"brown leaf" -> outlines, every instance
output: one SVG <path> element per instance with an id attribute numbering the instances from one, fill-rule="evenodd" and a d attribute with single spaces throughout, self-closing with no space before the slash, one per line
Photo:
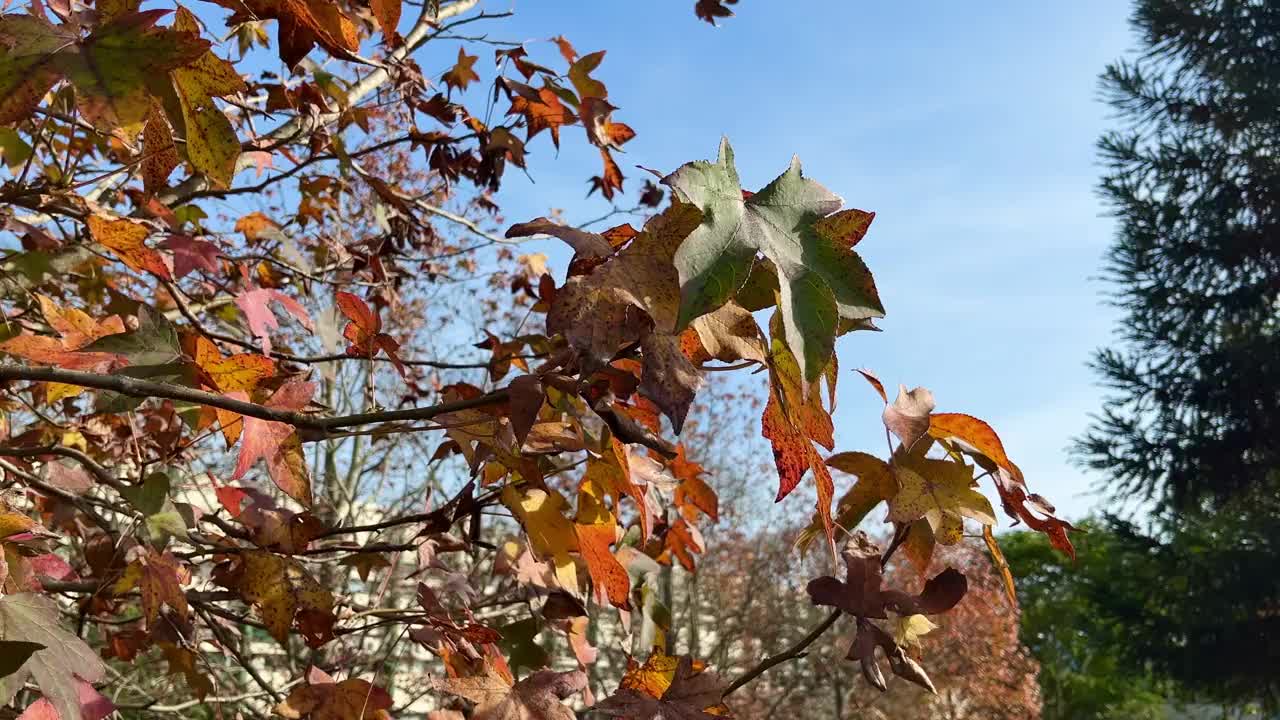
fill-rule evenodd
<path id="1" fill-rule="evenodd" d="M 355 23 L 332 0 L 213 0 L 234 12 L 227 20 L 228 25 L 236 25 L 244 22 L 272 19 L 278 20 L 279 57 L 291 68 L 297 65 L 317 43 L 334 57 L 347 57 L 359 49 L 359 35 Z"/>
<path id="2" fill-rule="evenodd" d="M 483 675 L 436 680 L 434 684 L 437 688 L 475 703 L 474 720 L 575 720 L 576 714 L 561 702 L 587 688 L 587 674 L 580 670 L 567 672 L 539 671 L 514 684 L 486 664 Z"/>
<path id="3" fill-rule="evenodd" d="M 282 644 L 287 642 L 290 628 L 295 622 L 310 646 L 318 647 L 329 640 L 334 619 L 332 595 L 309 574 L 299 562 L 266 551 L 246 551 L 215 569 L 213 580 L 224 587 L 237 591 L 244 600 L 256 608 L 269 633 Z"/>
<path id="4" fill-rule="evenodd" d="M 142 173 L 144 188 L 147 193 L 155 193 L 165 188 L 170 174 L 178 165 L 180 161 L 173 139 L 172 130 L 159 102 L 153 102 L 145 123 L 143 133 L 143 152 Z"/>
<path id="5" fill-rule="evenodd" d="M 752 315 L 738 304 L 730 301 L 709 314 L 698 317 L 692 323 L 704 348 L 710 357 L 727 362 L 746 360 L 763 363 L 767 362 L 767 353 L 760 329 Z"/>
<path id="6" fill-rule="evenodd" d="M 187 599 L 181 585 L 189 580 L 190 572 L 168 551 L 161 553 L 149 549 L 145 554 L 129 564 L 123 575 L 112 588 L 112 593 L 120 595 L 137 586 L 141 592 L 143 611 L 149 628 L 154 629 L 163 605 L 167 605 L 177 613 L 178 617 L 185 621 L 189 611 Z"/>
<path id="7" fill-rule="evenodd" d="M 390 717 L 386 713 L 392 706 L 392 697 L 384 690 L 363 679 L 351 678 L 338 682 L 319 668 L 311 667 L 307 674 L 307 684 L 293 687 L 286 699 L 274 708 L 276 713 L 291 720 L 308 717 L 312 720 L 383 720 Z"/>
<path id="8" fill-rule="evenodd" d="M 913 596 L 901 591 L 884 589 L 881 550 L 863 531 L 857 531 L 850 536 L 841 553 L 846 566 L 846 579 L 842 581 L 830 576 L 819 577 L 809 583 L 807 590 L 814 605 L 835 607 L 857 617 L 882 619 L 887 618 L 886 610 L 892 610 L 898 615 L 935 614 L 945 612 L 959 602 L 967 591 L 967 578 L 957 570 L 950 567 L 929 580 L 920 594 Z"/>
<path id="9" fill-rule="evenodd" d="M 456 64 L 444 74 L 443 81 L 449 88 L 465 90 L 471 82 L 480 80 L 473 68 L 478 56 L 467 55 L 463 49 L 459 48 Z"/>
<path id="10" fill-rule="evenodd" d="M 513 225 L 505 232 L 506 238 L 526 237 L 545 234 L 561 239 L 573 248 L 577 256 L 585 258 L 605 258 L 613 255 L 613 248 L 604 236 L 553 222 L 544 216 L 530 221 Z"/>

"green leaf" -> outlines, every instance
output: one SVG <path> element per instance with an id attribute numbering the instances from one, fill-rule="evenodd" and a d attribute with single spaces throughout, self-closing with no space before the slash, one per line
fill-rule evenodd
<path id="1" fill-rule="evenodd" d="M 0 128 L 0 158 L 12 173 L 17 173 L 32 155 L 33 149 L 17 132 L 9 128 Z"/>
<path id="2" fill-rule="evenodd" d="M 154 27 L 154 23 L 169 11 L 145 11 L 122 15 L 81 41 L 75 51 L 68 49 L 55 55 L 55 64 L 76 88 L 78 106 L 86 118 L 98 128 L 106 130 L 122 128 L 127 132 L 139 130 L 151 106 L 149 85 L 169 71 L 191 63 L 207 51 L 211 44 L 194 33 Z"/>
<path id="3" fill-rule="evenodd" d="M 160 471 L 148 475 L 140 486 L 125 486 L 120 492 L 130 504 L 145 515 L 144 526 L 147 531 L 151 544 L 158 549 L 163 548 L 174 537 L 186 540 L 187 530 L 193 523 L 189 506 L 174 504 L 169 496 L 173 479 L 168 472 Z"/>
<path id="4" fill-rule="evenodd" d="M 148 366 L 169 365 L 183 356 L 179 338 L 176 330 L 162 314 L 145 306 L 140 306 L 138 311 L 139 325 L 135 331 L 105 336 L 80 350 L 87 352 L 99 352 L 112 353 L 126 356 L 131 366 Z"/>
<path id="5" fill-rule="evenodd" d="M 543 628 L 537 617 L 528 617 L 497 628 L 501 636 L 499 646 L 503 651 L 513 672 L 519 673 L 520 669 L 537 670 L 548 666 L 552 660 L 546 650 L 536 642 L 536 638 Z"/>
<path id="6" fill-rule="evenodd" d="M 144 524 L 148 532 L 149 540 L 152 546 L 158 549 L 163 549 L 172 538 L 187 540 L 187 529 L 191 525 L 190 510 L 190 505 L 177 505 L 166 499 L 162 510 L 147 516 Z"/>
<path id="7" fill-rule="evenodd" d="M 817 222 L 840 209 L 842 200 L 823 186 L 804 177 L 797 158 L 786 171 L 759 192 L 744 200 L 731 146 L 724 139 L 716 162 L 698 161 L 685 165 L 663 180 L 682 201 L 696 205 L 703 213 L 703 222 L 680 247 L 674 260 L 681 280 L 680 329 L 733 298 L 750 278 L 758 252 L 772 262 L 778 275 L 786 342 L 796 356 L 807 381 L 817 380 L 831 358 L 841 319 L 856 320 L 883 316 L 884 312 L 868 269 L 851 247 L 855 239 L 836 237 L 826 227 L 816 227 Z M 759 291 L 754 289 L 748 307 L 756 305 Z"/>
<path id="8" fill-rule="evenodd" d="M 13 124 L 26 119 L 61 76 L 53 61 L 59 50 L 76 42 L 76 36 L 52 25 L 43 19 L 28 15 L 5 15 L 0 18 L 0 124 Z"/>
<path id="9" fill-rule="evenodd" d="M 172 480 L 166 472 L 156 472 L 148 475 L 140 486 L 126 486 L 121 489 L 121 493 L 130 504 L 146 515 L 150 515 L 160 512 L 168 498 Z"/>
<path id="10" fill-rule="evenodd" d="M 241 144 L 228 118 L 214 103 L 212 98 L 231 94 L 248 89 L 243 80 L 230 63 L 207 51 L 189 66 L 173 70 L 172 78 L 181 106 L 187 137 L 186 153 L 191 165 L 220 187 L 227 187 L 231 183 L 241 148 Z M 194 15 L 180 6 L 173 27 L 179 31 L 198 32 L 198 24 Z"/>

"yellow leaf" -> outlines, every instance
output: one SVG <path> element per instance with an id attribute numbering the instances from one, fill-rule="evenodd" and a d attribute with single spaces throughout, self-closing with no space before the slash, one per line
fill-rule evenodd
<path id="1" fill-rule="evenodd" d="M 577 536 L 573 524 L 564 514 L 568 504 L 558 492 L 532 488 L 522 491 L 511 484 L 502 489 L 502 502 L 517 516 L 529 537 L 531 548 L 535 554 L 552 559 L 557 577 L 563 586 L 569 589 L 580 588 L 575 563 L 568 553 L 578 548 Z"/>
<path id="2" fill-rule="evenodd" d="M 893 637 L 900 646 L 919 645 L 919 638 L 927 634 L 938 627 L 924 615 L 920 614 L 895 617 L 893 624 Z"/>

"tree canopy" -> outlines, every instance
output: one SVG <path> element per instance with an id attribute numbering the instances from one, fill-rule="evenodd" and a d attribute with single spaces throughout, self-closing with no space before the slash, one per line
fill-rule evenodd
<path id="1" fill-rule="evenodd" d="M 885 315 L 873 278 L 857 251 L 874 219 L 804 173 L 797 158 L 760 190 L 742 189 L 728 139 L 707 159 L 653 174 L 615 214 L 640 218 L 599 232 L 545 216 L 509 225 L 492 194 L 529 153 L 559 147 L 576 125 L 600 159 L 590 190 L 621 204 L 626 194 L 617 153 L 637 132 L 616 117 L 601 51 L 582 53 L 564 36 L 526 45 L 497 39 L 505 13 L 479 12 L 476 0 L 251 0 L 143 10 L 136 0 L 34 0 L 26 10 L 0 14 L 0 137 L 5 165 L 0 344 L 0 697 L 35 718 L 99 720 L 114 709 L 147 716 L 189 712 L 335 720 L 372 720 L 406 713 L 494 720 L 564 720 L 578 711 L 633 718 L 729 716 L 736 691 L 797 656 L 838 622 L 849 624 L 848 660 L 879 691 L 898 680 L 935 693 L 937 671 L 900 632 L 964 607 L 973 560 L 935 568 L 934 551 L 982 531 L 1004 594 L 1016 592 L 994 537 L 993 490 L 1005 513 L 1071 555 L 1070 526 L 1032 489 L 990 425 L 965 413 L 937 412 L 929 389 L 888 391 L 874 373 L 839 369 L 835 343 Z M 681 434 L 710 373 L 734 373 L 767 396 L 757 427 L 772 450 L 778 501 L 816 503 L 796 541 L 823 559 L 797 602 L 824 608 L 820 621 L 787 652 L 758 659 L 732 678 L 674 646 L 662 579 L 673 565 L 693 574 L 719 515 L 717 491 Z M 869 384 L 868 409 L 884 419 L 884 455 L 835 448 L 831 408 L 841 378 Z M 557 238 L 574 251 L 567 269 L 514 247 L 530 236 Z M 731 17 L 733 0 L 698 0 L 694 12 L 710 23 Z M 915 583 L 891 568 L 900 551 L 926 577 Z M 603 648 L 620 649 L 624 663 L 597 662 Z"/>

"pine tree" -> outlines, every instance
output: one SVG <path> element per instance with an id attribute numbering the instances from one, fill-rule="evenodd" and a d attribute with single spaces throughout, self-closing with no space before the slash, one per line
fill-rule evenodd
<path id="1" fill-rule="evenodd" d="M 1108 529 L 1125 564 L 1093 589 L 1093 618 L 1131 631 L 1121 653 L 1133 672 L 1151 671 L 1186 695 L 1233 704 L 1258 700 L 1273 709 L 1280 707 L 1280 643 L 1276 643 L 1280 586 L 1273 571 L 1280 542 L 1280 264 L 1280 3 L 1273 0 L 1137 0 L 1133 21 L 1143 49 L 1137 57 L 1112 64 L 1103 75 L 1103 91 L 1125 127 L 1104 136 L 1099 144 L 1106 171 L 1100 189 L 1120 222 L 1107 267 L 1115 304 L 1123 311 L 1117 346 L 1099 351 L 1094 362 L 1110 392 L 1101 414 L 1076 448 L 1081 461 L 1107 477 L 1111 496 L 1147 498 L 1156 510 L 1144 527 L 1108 518 Z"/>
<path id="2" fill-rule="evenodd" d="M 1264 0 L 1138 0 L 1133 22 L 1144 49 L 1139 56 L 1110 65 L 1103 76 L 1104 93 L 1126 127 L 1103 136 L 1099 146 L 1107 170 L 1100 189 L 1119 219 L 1119 232 L 1107 266 L 1115 303 L 1124 312 L 1117 346 L 1099 351 L 1094 362 L 1110 392 L 1103 411 L 1077 448 L 1084 463 L 1108 477 L 1114 495 L 1144 497 L 1169 510 L 1217 504 L 1243 489 L 1271 482 L 1280 467 L 1280 184 L 1280 3 Z"/>

